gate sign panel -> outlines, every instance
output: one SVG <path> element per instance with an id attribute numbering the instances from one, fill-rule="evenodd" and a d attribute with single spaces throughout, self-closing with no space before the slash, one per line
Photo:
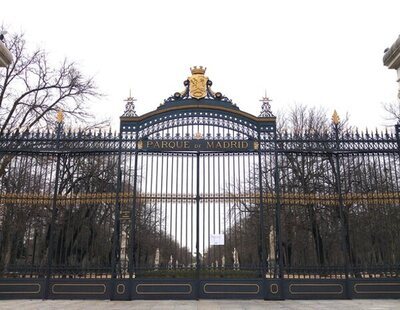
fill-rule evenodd
<path id="1" fill-rule="evenodd" d="M 210 245 L 223 245 L 225 244 L 224 239 L 224 234 L 210 234 Z"/>
<path id="2" fill-rule="evenodd" d="M 148 151 L 217 151 L 244 152 L 257 151 L 259 147 L 259 142 L 252 140 L 208 140 L 202 139 L 180 140 L 167 140 L 162 139 L 158 140 L 142 140 L 138 142 L 138 149 Z"/>

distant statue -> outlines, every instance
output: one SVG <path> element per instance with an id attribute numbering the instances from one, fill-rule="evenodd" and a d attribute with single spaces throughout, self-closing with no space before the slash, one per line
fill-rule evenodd
<path id="1" fill-rule="evenodd" d="M 168 269 L 172 269 L 173 267 L 173 257 L 171 253 L 170 258 L 170 259 L 168 263 Z"/>
<path id="2" fill-rule="evenodd" d="M 178 269 L 179 267 L 179 263 L 177 259 L 175 263 L 175 268 Z"/>
<path id="3" fill-rule="evenodd" d="M 225 257 L 223 254 L 221 261 L 221 266 L 223 270 L 225 267 Z"/>
<path id="4" fill-rule="evenodd" d="M 121 252 L 120 256 L 123 257 L 126 255 L 127 236 L 125 231 L 122 231 L 121 238 L 121 243 L 120 252 Z"/>
<path id="5" fill-rule="evenodd" d="M 158 270 L 160 262 L 160 252 L 158 247 L 156 250 L 155 257 L 154 266 L 155 270 Z"/>
<path id="6" fill-rule="evenodd" d="M 275 266 L 275 238 L 274 229 L 271 225 L 269 236 L 269 245 L 268 262 L 270 268 L 271 266 L 272 270 Z"/>
<path id="7" fill-rule="evenodd" d="M 129 258 L 127 254 L 127 235 L 125 231 L 122 231 L 121 238 L 120 257 L 120 262 L 121 270 L 124 274 L 127 270 L 128 266 Z"/>
<path id="8" fill-rule="evenodd" d="M 218 269 L 219 265 L 218 264 L 218 260 L 216 260 L 215 263 L 215 268 Z"/>
<path id="9" fill-rule="evenodd" d="M 233 264 L 234 270 L 238 270 L 240 266 L 239 261 L 238 253 L 235 247 L 233 253 L 232 251 L 233 257 Z"/>

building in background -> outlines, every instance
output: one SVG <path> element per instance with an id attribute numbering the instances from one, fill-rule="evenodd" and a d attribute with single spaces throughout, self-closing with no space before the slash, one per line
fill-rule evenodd
<path id="1" fill-rule="evenodd" d="M 12 55 L 8 49 L 6 47 L 3 42 L 0 41 L 0 67 L 5 67 L 12 63 Z"/>
<path id="2" fill-rule="evenodd" d="M 399 83 L 399 87 L 398 98 L 400 101 L 400 35 L 390 48 L 386 49 L 385 52 L 383 59 L 384 65 L 388 67 L 389 69 L 393 69 L 397 70 L 397 78 L 398 76 L 397 82 Z"/>

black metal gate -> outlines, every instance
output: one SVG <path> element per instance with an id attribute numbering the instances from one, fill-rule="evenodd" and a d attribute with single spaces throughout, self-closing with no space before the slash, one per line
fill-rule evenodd
<path id="1" fill-rule="evenodd" d="M 399 237 L 400 173 L 399 125 L 395 134 L 364 134 L 341 132 L 335 120 L 330 133 L 278 133 L 268 101 L 264 101 L 261 115 L 256 117 L 242 111 L 227 98 L 211 90 L 211 84 L 197 68 L 185 84 L 185 91 L 169 98 L 156 110 L 141 116 L 136 116 L 133 98 L 128 99 L 119 134 L 104 132 L 96 133 L 66 130 L 61 121 L 54 132 L 11 132 L 0 137 L 0 298 L 109 298 L 113 299 L 200 298 L 333 298 L 398 297 L 400 293 L 399 269 L 400 255 Z"/>
<path id="2" fill-rule="evenodd" d="M 233 297 L 264 298 L 264 276 L 277 276 L 275 241 L 270 242 L 267 250 L 264 229 L 268 230 L 276 241 L 274 218 L 266 215 L 275 209 L 274 202 L 263 203 L 263 189 L 262 166 L 273 168 L 274 156 L 271 142 L 274 138 L 275 118 L 271 115 L 258 118 L 241 111 L 225 97 L 213 94 L 208 86 L 208 97 L 199 100 L 189 97 L 189 87 L 184 94 L 175 94 L 156 110 L 141 117 L 136 116 L 133 109 L 133 101 L 128 101 L 127 110 L 121 120 L 122 139 L 128 137 L 135 141 L 134 153 L 128 150 L 130 155 L 129 164 L 125 152 L 121 162 L 128 166 L 123 168 L 121 187 L 123 197 L 133 191 L 133 209 L 130 203 L 121 205 L 121 212 L 125 215 L 126 221 L 122 221 L 120 237 L 124 259 L 120 260 L 124 267 L 120 271 L 136 281 L 146 282 L 133 292 L 132 298 L 152 298 L 166 296 L 177 298 Z M 267 183 L 273 185 L 273 176 L 269 176 Z M 125 173 L 133 170 L 131 175 Z M 265 141 L 261 142 L 261 135 Z"/>

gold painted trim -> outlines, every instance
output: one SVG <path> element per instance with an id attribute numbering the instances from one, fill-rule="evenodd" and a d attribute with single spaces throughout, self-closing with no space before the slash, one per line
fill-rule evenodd
<path id="1" fill-rule="evenodd" d="M 55 294 L 64 294 L 69 295 L 67 294 L 74 295 L 72 294 L 85 295 L 101 295 L 106 293 L 106 285 L 104 284 L 95 284 L 79 283 L 73 284 L 69 283 L 63 284 L 65 283 L 57 283 L 52 285 L 52 293 Z M 101 292 L 57 292 L 53 289 L 57 286 L 73 286 L 77 287 L 82 286 L 88 287 L 93 286 L 93 287 L 98 286 L 103 287 L 103 291 Z"/>
<path id="2" fill-rule="evenodd" d="M 400 196 L 400 192 L 392 192 L 390 193 L 359 193 L 343 194 L 344 202 L 346 206 L 356 203 L 385 204 L 389 204 L 398 203 Z M 76 195 L 70 195 L 66 196 L 60 195 L 57 199 L 57 204 L 62 207 L 68 206 L 74 204 L 114 203 L 116 198 L 116 193 L 106 192 L 108 193 L 83 193 Z M 316 203 L 322 201 L 328 206 L 337 206 L 338 196 L 335 194 L 309 194 L 287 193 L 281 193 L 281 200 L 282 204 L 291 204 L 294 200 L 298 203 L 303 204 Z M 0 198 L 0 203 L 40 205 L 47 205 L 51 202 L 52 196 L 41 196 L 36 193 L 3 193 Z M 244 192 L 242 196 L 231 194 L 222 195 L 217 193 L 205 195 L 203 198 L 208 200 L 249 199 L 259 199 L 260 195 L 256 192 Z M 138 193 L 135 198 L 158 200 L 168 199 L 179 199 L 194 200 L 196 196 L 180 194 L 166 194 L 156 193 L 152 194 Z M 122 203 L 129 203 L 133 198 L 133 194 L 127 193 L 120 193 L 119 198 Z M 276 195 L 272 193 L 267 193 L 262 196 L 266 203 L 274 203 L 276 199 Z"/>
<path id="3" fill-rule="evenodd" d="M 250 283 L 206 283 L 203 285 L 203 289 L 204 293 L 211 294 L 257 294 L 260 292 L 260 288 L 258 284 L 254 283 L 248 284 Z M 208 286 L 255 286 L 257 287 L 257 291 L 255 292 L 248 292 L 232 291 L 212 292 L 206 290 L 207 285 Z"/>
<path id="4" fill-rule="evenodd" d="M 124 294 L 126 289 L 124 284 L 118 284 L 116 288 L 117 295 L 118 294 Z M 120 287 L 122 287 L 122 291 L 121 292 Z"/>
<path id="5" fill-rule="evenodd" d="M 137 294 L 142 295 L 156 295 L 160 294 L 165 295 L 174 295 L 179 294 L 188 295 L 192 293 L 192 285 L 188 283 L 167 284 L 160 284 L 157 283 L 153 284 L 138 284 L 135 289 Z M 139 292 L 138 289 L 141 286 L 185 286 L 189 287 L 189 291 L 187 292 Z"/>
<path id="6" fill-rule="evenodd" d="M 353 288 L 354 292 L 360 294 L 368 294 L 372 293 L 377 294 L 391 294 L 395 293 L 400 294 L 400 290 L 398 291 L 359 291 L 357 290 L 357 286 L 400 286 L 400 283 L 356 283 Z"/>
<path id="7" fill-rule="evenodd" d="M 338 295 L 342 294 L 344 289 L 342 284 L 328 284 L 318 283 L 314 283 L 312 284 L 290 284 L 289 287 L 289 292 L 294 295 L 311 294 L 329 294 Z M 306 286 L 322 286 L 326 287 L 331 286 L 339 286 L 340 288 L 340 292 L 293 292 L 291 288 L 295 286 L 303 287 Z"/>
<path id="8" fill-rule="evenodd" d="M 273 294 L 277 294 L 279 292 L 279 288 L 278 284 L 274 283 L 270 285 L 270 292 Z"/>
<path id="9" fill-rule="evenodd" d="M 274 122 L 276 121 L 276 117 L 257 117 L 249 113 L 239 110 L 230 109 L 225 107 L 219 106 L 215 106 L 204 104 L 198 103 L 200 104 L 194 105 L 193 104 L 189 105 L 175 106 L 170 108 L 155 110 L 147 113 L 141 116 L 135 117 L 119 117 L 123 121 L 141 121 L 153 116 L 164 113 L 165 112 L 169 112 L 178 110 L 197 109 L 195 108 L 204 109 L 217 110 L 227 112 L 232 112 L 230 113 L 243 116 L 257 122 L 263 122 L 267 121 Z"/>
<path id="10" fill-rule="evenodd" d="M 14 291 L 0 292 L 0 294 L 39 294 L 41 290 L 41 284 L 39 283 L 0 283 L 0 286 L 18 286 L 27 285 L 36 286 L 38 287 L 36 291 Z"/>

